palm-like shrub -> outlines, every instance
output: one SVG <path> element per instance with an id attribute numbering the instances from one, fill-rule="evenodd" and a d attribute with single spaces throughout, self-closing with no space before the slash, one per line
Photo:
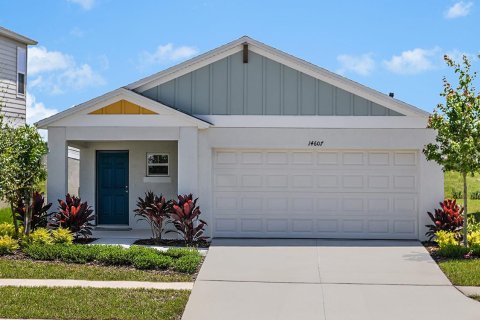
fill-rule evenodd
<path id="1" fill-rule="evenodd" d="M 79 238 L 80 236 L 87 237 L 92 235 L 92 222 L 95 218 L 93 214 L 93 209 L 89 206 L 87 202 L 81 202 L 81 198 L 67 194 L 65 201 L 60 199 L 58 201 L 59 204 L 58 211 L 54 213 L 51 224 L 52 228 L 58 228 L 60 227 L 68 229 L 74 234 L 75 238 Z"/>
<path id="2" fill-rule="evenodd" d="M 433 223 L 425 226 L 429 228 L 429 231 L 425 234 L 429 237 L 429 241 L 433 239 L 438 231 L 444 231 L 457 232 L 463 229 L 463 212 L 464 208 L 458 205 L 455 200 L 447 199 L 440 203 L 440 209 L 435 209 L 435 213 L 428 212 L 428 214 Z"/>
<path id="3" fill-rule="evenodd" d="M 21 222 L 25 225 L 26 218 L 27 214 L 27 210 L 30 210 L 31 212 L 30 230 L 34 231 L 38 228 L 46 228 L 48 223 L 48 219 L 51 214 L 48 213 L 48 211 L 51 207 L 52 203 L 45 204 L 45 200 L 42 194 L 38 192 L 34 192 L 32 195 L 31 204 L 29 208 L 22 199 L 19 201 L 15 210 L 17 218 L 17 220 Z"/>
<path id="4" fill-rule="evenodd" d="M 144 198 L 139 197 L 137 203 L 137 209 L 134 210 L 136 216 L 140 217 L 137 221 L 143 220 L 148 222 L 151 228 L 152 233 L 154 240 L 160 240 L 162 236 L 164 225 L 165 220 L 169 218 L 169 213 L 171 209 L 171 200 L 166 201 L 165 197 L 161 193 L 159 196 L 155 195 L 152 191 L 147 191 Z"/>
<path id="5" fill-rule="evenodd" d="M 201 213 L 200 208 L 196 205 L 198 198 L 193 200 L 193 194 L 187 195 L 178 195 L 178 202 L 172 199 L 172 206 L 170 214 L 170 219 L 176 230 L 170 230 L 166 232 L 175 232 L 181 235 L 186 244 L 192 244 L 197 241 L 206 239 L 207 237 L 203 236 L 204 230 L 207 223 L 199 218 Z"/>

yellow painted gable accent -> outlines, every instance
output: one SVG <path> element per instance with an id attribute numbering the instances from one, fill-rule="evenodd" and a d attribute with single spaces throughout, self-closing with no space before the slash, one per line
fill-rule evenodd
<path id="1" fill-rule="evenodd" d="M 137 115 L 141 114 L 148 115 L 157 114 L 157 113 L 123 99 L 116 102 L 91 112 L 88 114 L 97 115 L 110 115 L 127 114 L 125 115 L 132 114 Z"/>

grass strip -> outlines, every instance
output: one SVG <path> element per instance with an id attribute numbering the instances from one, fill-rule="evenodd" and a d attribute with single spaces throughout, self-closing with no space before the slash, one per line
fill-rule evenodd
<path id="1" fill-rule="evenodd" d="M 24 287 L 0 287 L 0 317 L 5 318 L 67 319 L 132 319 L 139 320 L 148 319 L 169 320 L 180 319 L 189 296 L 189 291 L 179 290 L 126 289 L 94 288 L 61 288 L 39 287 L 30 288 Z"/>

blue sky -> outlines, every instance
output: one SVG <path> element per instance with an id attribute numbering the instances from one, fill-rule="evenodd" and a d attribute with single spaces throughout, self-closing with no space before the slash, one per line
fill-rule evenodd
<path id="1" fill-rule="evenodd" d="M 225 1 L 85 0 L 18 0 L 0 2 L 0 25 L 37 40 L 39 44 L 29 50 L 28 117 L 31 122 L 65 109 L 132 82 L 235 39 L 243 35 L 248 35 L 260 41 L 385 93 L 395 92 L 395 97 L 430 112 L 441 99 L 442 77 L 446 75 L 454 79 L 442 60 L 443 54 L 447 53 L 457 58 L 464 54 L 474 57 L 480 53 L 480 45 L 478 41 L 480 10 L 480 1 L 423 0 L 335 1 Z M 474 68 L 478 70 L 480 66 L 476 58 Z"/>

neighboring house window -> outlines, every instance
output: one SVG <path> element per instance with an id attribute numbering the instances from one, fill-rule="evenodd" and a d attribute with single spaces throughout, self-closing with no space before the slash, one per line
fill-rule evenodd
<path id="1" fill-rule="evenodd" d="M 169 155 L 164 153 L 147 153 L 147 176 L 168 176 L 169 174 Z"/>
<path id="2" fill-rule="evenodd" d="M 26 49 L 24 48 L 18 47 L 17 50 L 17 94 L 21 96 L 24 96 L 26 92 L 26 74 L 27 62 Z"/>

